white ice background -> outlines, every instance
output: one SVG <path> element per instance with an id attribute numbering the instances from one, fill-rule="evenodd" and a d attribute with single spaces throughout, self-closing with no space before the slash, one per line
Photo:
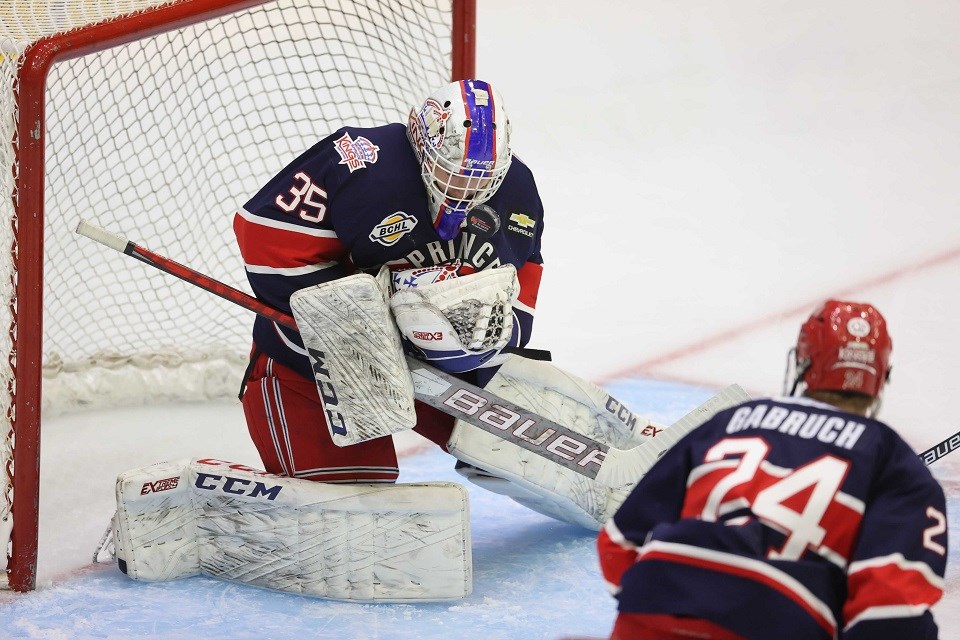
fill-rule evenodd
<path id="1" fill-rule="evenodd" d="M 881 415 L 919 451 L 960 430 L 957 416 L 960 297 L 960 4 L 947 0 L 866 2 L 605 0 L 601 2 L 480 0 L 477 74 L 499 85 L 513 120 L 515 150 L 534 170 L 547 212 L 544 240 L 545 269 L 533 346 L 551 349 L 557 365 L 599 382 L 650 418 L 674 419 L 719 387 L 735 381 L 755 395 L 780 392 L 785 354 L 804 316 L 830 295 L 874 302 L 887 317 L 894 342 L 894 370 Z M 286 595 L 199 578 L 155 586 L 130 581 L 112 567 L 90 567 L 90 555 L 111 514 L 113 480 L 120 471 L 166 459 L 208 455 L 258 466 L 237 402 L 84 413 L 47 420 L 43 425 L 39 589 L 28 595 L 0 594 L 0 638 L 183 638 L 207 635 L 240 638 L 556 638 L 564 634 L 604 635 L 613 621 L 614 607 L 597 576 L 592 533 L 540 517 L 501 497 L 471 489 L 475 592 L 461 602 L 414 606 L 345 604 Z M 452 460 L 434 449 L 415 449 L 401 460 L 402 480 L 456 480 Z M 960 638 L 956 563 L 950 562 L 946 598 L 935 609 L 944 639 Z M 957 527 L 958 461 L 947 457 L 935 467 L 950 495 L 950 524 Z"/>

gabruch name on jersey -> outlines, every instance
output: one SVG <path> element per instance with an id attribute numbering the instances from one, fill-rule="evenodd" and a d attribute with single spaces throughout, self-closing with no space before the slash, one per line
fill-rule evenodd
<path id="1" fill-rule="evenodd" d="M 414 229 L 417 223 L 417 219 L 401 210 L 386 217 L 376 226 L 373 229 L 369 235 L 370 240 L 386 246 L 392 246 L 402 237 Z"/>
<path id="2" fill-rule="evenodd" d="M 336 150 L 341 157 L 341 161 L 337 164 L 344 164 L 349 168 L 350 174 L 356 170 L 366 168 L 367 163 L 373 164 L 377 162 L 379 148 L 366 138 L 361 136 L 354 140 L 350 137 L 349 133 L 343 133 L 345 134 L 333 142 Z"/>
<path id="3" fill-rule="evenodd" d="M 851 450 L 865 430 L 865 424 L 837 416 L 830 416 L 820 413 L 786 409 L 778 406 L 770 406 L 762 403 L 754 406 L 741 407 L 734 412 L 726 428 L 728 434 L 738 433 L 750 429 L 770 430 L 805 439 L 816 439 L 822 442 Z"/>
<path id="4" fill-rule="evenodd" d="M 532 231 L 537 221 L 526 214 L 517 212 L 518 213 L 511 213 L 509 217 L 510 224 L 508 224 L 507 229 L 513 232 L 530 238 L 534 237 L 534 232 Z"/>

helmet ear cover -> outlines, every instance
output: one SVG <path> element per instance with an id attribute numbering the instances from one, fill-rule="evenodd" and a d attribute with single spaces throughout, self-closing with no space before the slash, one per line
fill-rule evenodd
<path id="1" fill-rule="evenodd" d="M 420 163 L 421 175 L 429 197 L 431 208 L 438 230 L 453 225 L 448 221 L 442 225 L 445 215 L 455 219 L 454 235 L 470 209 L 490 199 L 501 185 L 512 162 L 512 152 L 510 148 L 510 127 L 501 96 L 489 83 L 479 80 L 462 80 L 445 86 L 432 94 L 409 114 L 407 128 L 408 137 Z"/>
<path id="2" fill-rule="evenodd" d="M 808 391 L 828 391 L 866 395 L 873 398 L 878 397 L 889 377 L 892 342 L 887 331 L 885 318 L 871 305 L 829 299 L 804 322 L 799 333 L 796 349 L 797 378 L 804 382 Z"/>

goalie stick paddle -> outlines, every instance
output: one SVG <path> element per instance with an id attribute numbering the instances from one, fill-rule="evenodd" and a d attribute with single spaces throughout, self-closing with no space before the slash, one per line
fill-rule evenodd
<path id="1" fill-rule="evenodd" d="M 615 449 L 507 401 L 492 393 L 411 357 L 406 357 L 413 378 L 415 395 L 418 400 L 582 475 L 612 487 L 635 483 L 637 477 L 630 477 L 638 470 L 646 470 L 671 446 L 694 427 L 720 410 L 748 399 L 747 395 L 737 384 L 727 387 L 665 430 L 657 438 L 631 449 Z M 298 329 L 294 318 L 248 294 L 134 243 L 122 235 L 113 233 L 82 219 L 75 231 L 80 234 L 203 289 L 293 330 Z"/>

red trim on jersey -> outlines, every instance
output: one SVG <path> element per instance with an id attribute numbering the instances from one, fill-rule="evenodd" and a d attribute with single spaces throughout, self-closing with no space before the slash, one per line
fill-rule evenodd
<path id="1" fill-rule="evenodd" d="M 623 547 L 612 539 L 604 528 L 598 533 L 597 546 L 599 560 L 604 579 L 610 584 L 620 587 L 623 574 L 635 563 L 638 556 L 636 549 Z"/>
<path id="2" fill-rule="evenodd" d="M 543 265 L 531 262 L 526 262 L 518 271 L 518 278 L 520 286 L 518 301 L 531 309 L 535 309 L 537 301 L 543 269 Z"/>
<path id="3" fill-rule="evenodd" d="M 932 605 L 939 601 L 943 593 L 940 587 L 931 583 L 921 571 L 891 563 L 879 566 L 864 568 L 848 576 L 848 598 L 843 611 L 845 620 L 852 620 L 872 607 Z"/>
<path id="4" fill-rule="evenodd" d="M 336 237 L 321 237 L 279 228 L 256 224 L 237 214 L 234 219 L 234 229 L 240 250 L 245 263 L 276 268 L 291 268 L 312 265 L 324 262 L 341 260 L 346 252 L 344 245 Z"/>
<path id="5" fill-rule="evenodd" d="M 821 627 L 832 637 L 836 632 L 836 626 L 810 605 L 802 596 L 775 579 L 764 574 L 745 567 L 728 564 L 720 561 L 674 553 L 668 551 L 650 549 L 641 551 L 638 563 L 650 560 L 670 562 L 692 566 L 715 572 L 728 574 L 751 580 L 780 593 L 794 602 L 801 608 Z"/>
<path id="6" fill-rule="evenodd" d="M 703 619 L 676 616 L 664 614 L 619 613 L 610 640 L 688 640 L 692 638 L 704 640 L 747 640 L 743 637 L 723 627 Z"/>

